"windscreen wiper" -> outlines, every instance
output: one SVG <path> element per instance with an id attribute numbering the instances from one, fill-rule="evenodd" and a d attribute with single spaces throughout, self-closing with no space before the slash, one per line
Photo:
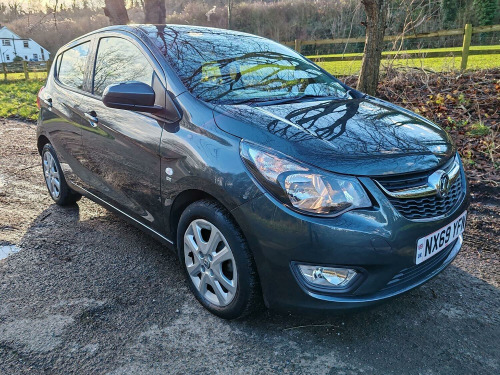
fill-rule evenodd
<path id="1" fill-rule="evenodd" d="M 309 94 L 305 94 L 292 97 L 279 98 L 275 99 L 265 98 L 261 98 L 247 99 L 239 101 L 230 101 L 220 104 L 237 105 L 253 105 L 251 104 L 271 105 L 287 103 L 291 103 L 300 101 L 304 99 L 310 99 L 323 100 L 327 99 L 344 100 L 350 98 L 350 92 L 348 91 L 344 97 L 328 96 L 315 95 Z"/>
<path id="2" fill-rule="evenodd" d="M 249 105 L 259 103 L 263 103 L 269 101 L 269 99 L 265 99 L 256 98 L 252 99 L 248 99 L 231 101 L 219 102 L 219 104 L 230 105 Z M 274 99 L 270 99 L 273 100 L 274 102 Z"/>
<path id="3" fill-rule="evenodd" d="M 274 100 L 266 101 L 266 105 L 270 105 L 287 103 L 291 103 L 300 101 L 304 99 L 315 99 L 319 100 L 326 99 L 340 99 L 340 98 L 332 96 L 324 96 L 308 94 L 302 94 L 304 95 L 300 95 L 292 97 L 287 97 L 279 99 Z"/>
<path id="4" fill-rule="evenodd" d="M 300 101 L 305 99 L 322 100 L 345 100 L 350 99 L 346 96 L 342 97 L 332 96 L 326 96 L 306 94 L 305 94 L 293 97 L 289 97 L 278 99 L 266 100 L 268 101 L 263 102 L 263 105 L 272 105 L 288 103 L 300 102 Z"/>

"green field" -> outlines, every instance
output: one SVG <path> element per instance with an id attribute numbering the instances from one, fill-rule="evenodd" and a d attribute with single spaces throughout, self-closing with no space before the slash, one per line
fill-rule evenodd
<path id="1" fill-rule="evenodd" d="M 456 70 L 460 69 L 461 57 L 438 57 L 436 58 L 388 59 L 383 59 L 382 64 L 383 67 L 391 66 L 396 67 L 403 67 L 425 69 L 437 72 Z M 361 60 L 355 60 L 351 61 L 344 61 L 322 62 L 316 63 L 332 74 L 340 76 L 353 75 L 358 74 L 361 67 Z M 500 54 L 491 54 L 487 55 L 475 55 L 469 56 L 468 61 L 467 69 L 474 70 L 500 67 Z"/>
<path id="2" fill-rule="evenodd" d="M 426 53 L 434 52 L 451 53 L 456 53 L 461 51 L 462 47 L 455 47 L 453 48 L 440 48 L 420 50 L 389 51 L 383 52 L 382 66 L 385 67 L 389 66 L 425 69 L 437 72 L 456 70 L 460 70 L 461 56 L 433 57 L 425 57 Z M 487 46 L 471 46 L 469 51 L 498 50 L 499 52 L 495 54 L 473 55 L 469 55 L 467 69 L 474 70 L 500 67 L 500 49 L 500 45 L 489 45 Z M 334 61 L 316 62 L 322 67 L 332 74 L 341 76 L 358 74 L 361 67 L 361 60 L 347 60 L 345 61 Z M 343 56 L 347 58 L 357 56 L 362 56 L 362 53 L 351 53 L 342 55 L 337 54 L 306 56 L 313 59 L 335 57 Z M 414 58 L 403 57 L 409 54 L 421 54 L 421 56 Z M 398 59 L 394 59 L 395 54 L 402 57 Z"/>
<path id="3" fill-rule="evenodd" d="M 6 82 L 4 81 L 0 83 L 0 117 L 17 117 L 35 121 L 37 118 L 38 110 L 36 104 L 36 100 L 37 94 L 40 88 L 44 83 L 44 80 L 30 80 L 28 81 Z"/>
<path id="4" fill-rule="evenodd" d="M 387 56 L 395 55 L 396 54 L 400 55 L 411 54 L 420 54 L 424 57 L 426 53 L 437 52 L 449 53 L 456 52 L 461 52 L 462 47 L 451 47 L 449 48 L 441 48 L 421 49 L 417 49 L 397 51 L 386 51 L 382 52 L 382 55 Z M 323 58 L 344 56 L 345 57 L 362 56 L 362 53 L 348 53 L 344 54 L 336 54 L 316 55 L 306 56 L 309 58 Z M 500 45 L 487 45 L 483 46 L 471 46 L 469 51 L 473 51 L 500 50 Z"/>
<path id="5" fill-rule="evenodd" d="M 389 58 L 383 59 L 382 63 L 383 67 L 392 65 L 394 67 L 422 68 L 438 72 L 454 70 L 460 69 L 461 57 L 457 56 L 451 57 L 421 58 L 414 58 L 410 59 L 406 58 L 398 59 Z M 352 60 L 350 61 L 319 62 L 316 63 L 332 74 L 340 76 L 353 75 L 359 73 L 361 65 L 361 60 Z M 485 55 L 469 55 L 467 68 L 472 70 L 493 68 L 500 67 L 500 54 L 489 54 Z M 24 80 L 24 73 L 8 73 L 8 81 L 20 80 Z M 46 79 L 46 72 L 30 72 L 30 79 Z M 318 56 L 307 56 L 310 58 L 326 57 L 339 55 L 320 55 Z M 401 54 L 408 53 L 414 53 L 419 51 L 410 50 L 401 52 Z M 433 51 L 441 51 L 444 49 L 429 49 L 428 52 Z M 352 56 L 358 54 L 346 54 L 343 56 Z M 448 49 L 451 51 L 461 49 Z"/>
<path id="6" fill-rule="evenodd" d="M 37 72 L 29 72 L 29 79 L 32 80 L 45 80 L 48 74 L 44 71 L 39 71 Z M 9 81 L 22 80 L 26 79 L 23 72 L 19 73 L 7 73 L 7 80 Z M 4 82 L 5 82 L 4 78 L 4 74 L 0 71 L 0 79 Z"/>

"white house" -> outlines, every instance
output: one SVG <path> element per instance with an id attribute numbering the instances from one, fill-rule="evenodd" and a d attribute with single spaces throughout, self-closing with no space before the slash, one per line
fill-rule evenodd
<path id="1" fill-rule="evenodd" d="M 5 27 L 0 27 L 0 62 L 4 63 L 12 62 L 17 55 L 26 61 L 47 61 L 50 57 L 50 52 L 31 39 L 26 38 L 22 38 Z"/>

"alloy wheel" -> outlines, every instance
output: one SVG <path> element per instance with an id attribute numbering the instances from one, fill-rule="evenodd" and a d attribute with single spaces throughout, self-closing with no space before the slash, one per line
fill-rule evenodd
<path id="1" fill-rule="evenodd" d="M 206 300 L 215 305 L 221 307 L 229 305 L 235 296 L 237 288 L 237 272 L 235 259 L 230 247 L 221 231 L 207 220 L 201 219 L 196 219 L 190 223 L 184 235 L 184 256 L 186 268 L 193 285 Z"/>
<path id="2" fill-rule="evenodd" d="M 59 170 L 57 166 L 55 158 L 53 157 L 51 153 L 47 151 L 43 156 L 43 167 L 44 175 L 48 189 L 52 197 L 56 199 L 60 196 L 61 190 L 61 182 Z"/>

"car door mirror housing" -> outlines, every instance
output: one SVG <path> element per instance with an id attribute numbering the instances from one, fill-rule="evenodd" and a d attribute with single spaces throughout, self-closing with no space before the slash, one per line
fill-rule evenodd
<path id="1" fill-rule="evenodd" d="M 155 104 L 155 92 L 151 86 L 141 82 L 132 81 L 108 85 L 103 93 L 102 100 L 105 106 L 113 108 L 129 110 L 152 113 L 158 112 L 164 109 L 164 108 Z"/>
<path id="2" fill-rule="evenodd" d="M 162 114 L 168 122 L 174 123 L 179 121 L 182 117 L 182 115 L 178 107 L 175 102 L 174 96 L 173 95 L 170 91 L 166 91 L 165 102 L 165 108 Z"/>

